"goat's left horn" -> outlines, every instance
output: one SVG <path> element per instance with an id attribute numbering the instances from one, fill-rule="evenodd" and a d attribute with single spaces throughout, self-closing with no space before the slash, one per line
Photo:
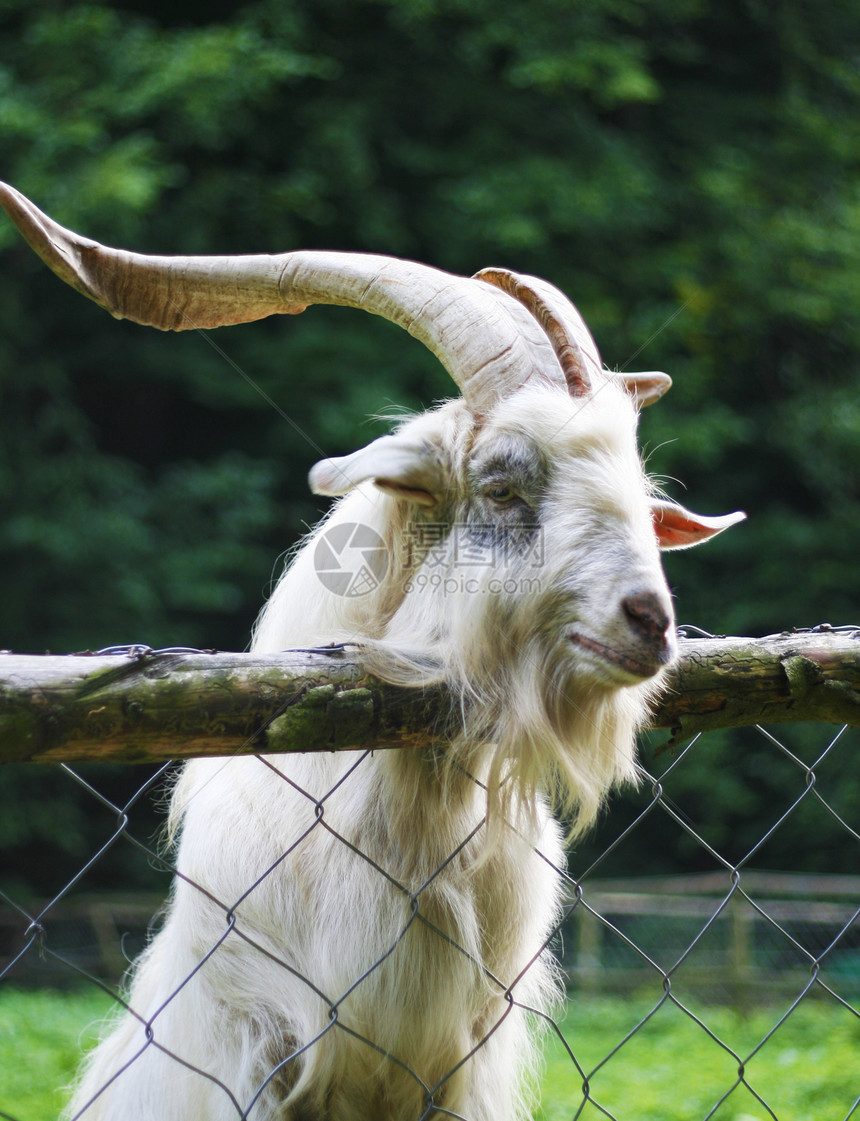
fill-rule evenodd
<path id="1" fill-rule="evenodd" d="M 275 314 L 295 314 L 316 303 L 357 307 L 395 322 L 424 343 L 441 361 L 478 415 L 534 375 L 552 378 L 557 366 L 547 339 L 525 307 L 502 292 L 475 281 L 407 260 L 364 254 L 308 251 L 242 256 L 149 256 L 103 246 L 60 226 L 14 189 L 0 182 L 0 203 L 34 250 L 59 277 L 113 315 L 164 330 L 188 330 L 247 322 Z"/>
<path id="2" fill-rule="evenodd" d="M 255 320 L 276 313 L 300 313 L 305 304 L 286 305 L 277 285 L 284 265 L 278 258 L 265 255 L 242 257 L 170 257 L 139 254 L 102 245 L 61 226 L 11 186 L 0 182 L 0 203 L 29 245 L 58 277 L 116 317 L 164 330 L 184 330 L 220 326 Z"/>

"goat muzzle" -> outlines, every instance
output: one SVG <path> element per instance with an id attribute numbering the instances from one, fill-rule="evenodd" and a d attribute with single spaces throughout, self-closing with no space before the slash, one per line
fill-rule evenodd
<path id="1" fill-rule="evenodd" d="M 599 638 L 575 626 L 569 636 L 572 643 L 588 653 L 605 666 L 612 667 L 637 680 L 643 680 L 654 676 L 674 660 L 677 646 L 673 614 L 667 597 L 652 591 L 633 591 L 622 599 L 615 627 Z"/>

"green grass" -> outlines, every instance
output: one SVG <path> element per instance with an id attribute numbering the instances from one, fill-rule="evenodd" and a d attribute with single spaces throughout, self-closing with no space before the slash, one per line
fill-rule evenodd
<path id="1" fill-rule="evenodd" d="M 654 1005 L 638 996 L 629 999 L 590 997 L 573 1002 L 560 1028 L 581 1067 L 589 1076 L 590 1096 L 620 1121 L 701 1121 L 737 1080 L 737 1061 L 679 1009 L 668 1003 L 608 1061 L 594 1070 Z M 746 1066 L 746 1082 L 763 1098 L 780 1121 L 845 1121 L 860 1091 L 860 1020 L 835 1002 L 804 1002 Z M 111 1001 L 98 991 L 71 993 L 44 991 L 25 993 L 7 989 L 0 993 L 0 1116 L 22 1121 L 55 1121 L 66 1095 L 59 1089 L 70 1081 L 83 1047 L 96 1038 L 92 1025 L 109 1011 Z M 572 1121 L 583 1102 L 582 1077 L 555 1033 L 547 1042 L 543 1098 L 537 1121 Z M 771 1029 L 783 1010 L 777 1006 L 743 1017 L 726 1008 L 710 1006 L 696 1010 L 712 1032 L 744 1059 Z M 713 1121 L 772 1121 L 772 1116 L 742 1084 L 715 1113 Z M 607 1116 L 589 1100 L 578 1115 L 584 1121 L 600 1121 Z"/>
<path id="2" fill-rule="evenodd" d="M 11 1117 L 18 1121 L 55 1121 L 68 1095 L 61 1090 L 70 1080 L 80 1060 L 81 1048 L 93 1042 L 97 1036 L 92 1024 L 106 1015 L 114 1002 L 97 989 L 72 993 L 41 990 L 29 993 L 4 988 L 0 993 L 0 1117 Z"/>
<path id="3" fill-rule="evenodd" d="M 597 1067 L 655 1005 L 655 1000 L 586 997 L 571 1005 L 560 1027 L 566 1041 L 589 1081 L 589 1096 L 621 1121 L 700 1121 L 738 1081 L 738 1061 L 677 1006 L 667 1001 L 603 1066 Z M 789 1006 L 777 1005 L 743 1016 L 726 1007 L 710 1006 L 694 1008 L 709 1030 L 745 1062 L 745 1085 L 738 1085 L 714 1114 L 715 1121 L 771 1121 L 774 1113 L 780 1121 L 845 1121 L 860 1092 L 860 1019 L 834 1002 L 804 1001 L 755 1055 L 751 1055 Z M 571 1121 L 584 1100 L 583 1080 L 562 1041 L 554 1034 L 547 1044 L 540 1121 Z M 577 1117 L 584 1121 L 598 1121 L 607 1115 L 588 1100 Z M 755 1098 L 756 1093 L 769 1105 L 772 1114 Z"/>

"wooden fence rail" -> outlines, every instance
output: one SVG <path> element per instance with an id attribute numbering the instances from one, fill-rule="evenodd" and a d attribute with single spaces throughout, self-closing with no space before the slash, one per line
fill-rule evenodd
<path id="1" fill-rule="evenodd" d="M 422 746 L 445 735 L 450 706 L 444 688 L 413 689 L 386 685 L 363 670 L 358 646 L 265 655 L 215 652 L 159 652 L 136 647 L 122 654 L 34 655 L 0 654 L 0 762 L 149 762 L 194 756 Z M 681 638 L 679 660 L 671 670 L 666 691 L 654 711 L 652 727 L 671 729 L 671 742 L 682 742 L 697 732 L 751 724 L 814 721 L 860 725 L 860 628 L 822 628 L 761 638 Z"/>

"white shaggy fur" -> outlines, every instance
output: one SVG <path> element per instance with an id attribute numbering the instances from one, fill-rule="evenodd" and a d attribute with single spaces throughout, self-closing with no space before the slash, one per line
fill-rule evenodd
<path id="1" fill-rule="evenodd" d="M 511 1121 L 527 1117 L 539 1054 L 540 1019 L 560 997 L 559 979 L 545 946 L 559 914 L 562 835 L 547 808 L 552 801 L 579 830 L 592 821 L 609 786 L 635 777 L 634 734 L 672 650 L 672 627 L 657 641 L 638 634 L 621 606 L 625 597 L 645 589 L 671 612 L 650 511 L 651 496 L 635 447 L 636 410 L 623 389 L 607 379 L 585 400 L 548 384 L 519 390 L 478 421 L 460 399 L 406 423 L 387 448 L 385 462 L 407 463 L 397 478 L 357 484 L 293 559 L 257 624 L 253 650 L 267 651 L 344 641 L 364 644 L 369 663 L 382 677 L 417 684 L 444 679 L 463 715 L 460 735 L 429 750 L 197 760 L 186 765 L 173 793 L 170 827 L 179 838 L 176 878 L 163 927 L 134 968 L 125 1011 L 114 1020 L 90 1057 L 65 1117 L 93 1121 L 406 1121 L 453 1116 L 475 1121 Z M 390 565 L 377 589 L 346 598 L 325 590 L 313 567 L 319 533 L 349 521 L 372 527 L 387 544 Z M 409 498 L 422 485 L 432 491 L 433 505 Z M 504 499 L 506 462 L 518 497 Z M 462 552 L 478 540 L 477 556 Z"/>

